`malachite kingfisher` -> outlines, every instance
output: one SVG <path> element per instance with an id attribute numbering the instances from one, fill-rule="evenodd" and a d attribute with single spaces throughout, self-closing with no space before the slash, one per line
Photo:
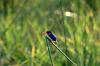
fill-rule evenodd
<path id="1" fill-rule="evenodd" d="M 47 36 L 53 41 L 57 41 L 57 39 L 55 35 L 50 31 L 47 31 L 42 33 Z"/>

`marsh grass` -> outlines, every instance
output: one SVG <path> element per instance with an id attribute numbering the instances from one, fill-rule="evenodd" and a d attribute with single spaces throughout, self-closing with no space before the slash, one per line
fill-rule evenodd
<path id="1" fill-rule="evenodd" d="M 99 66 L 100 64 L 100 26 L 100 1 L 98 0 L 92 0 L 88 2 L 87 2 L 84 0 L 71 0 L 73 1 L 67 0 L 61 0 L 61 3 L 63 4 L 59 4 L 60 1 L 56 0 L 48 0 L 50 1 L 44 0 L 40 0 L 42 1 L 36 0 L 33 3 L 33 0 L 26 1 L 28 0 L 19 1 L 21 0 L 15 0 L 13 9 L 11 6 L 11 1 L 8 5 L 6 18 L 4 14 L 3 0 L 0 0 L 0 66 L 48 66 L 50 65 L 50 61 L 48 56 L 48 52 L 46 49 L 45 40 L 41 34 L 42 31 L 51 30 L 57 37 L 58 42 L 57 46 L 58 46 L 63 50 L 65 54 L 79 66 Z M 51 47 L 51 52 L 53 60 L 54 65 L 57 66 L 74 66 L 68 60 L 66 63 L 66 58 L 57 51 L 56 50 L 54 47 Z M 63 15 L 66 11 L 74 13 L 78 14 L 76 15 L 78 16 L 74 18 L 72 17 L 68 17 Z M 31 50 L 34 49 L 34 51 Z M 66 40 L 66 44 L 65 42 Z"/>

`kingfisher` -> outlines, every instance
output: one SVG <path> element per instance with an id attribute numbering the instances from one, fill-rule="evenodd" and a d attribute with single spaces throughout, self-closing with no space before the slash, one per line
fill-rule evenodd
<path id="1" fill-rule="evenodd" d="M 56 41 L 57 40 L 55 35 L 50 31 L 48 31 L 46 32 L 49 37 L 54 41 Z"/>
<path id="2" fill-rule="evenodd" d="M 50 31 L 45 31 L 47 32 L 43 32 L 43 34 L 47 35 L 51 40 L 56 42 L 57 40 L 56 36 Z"/>

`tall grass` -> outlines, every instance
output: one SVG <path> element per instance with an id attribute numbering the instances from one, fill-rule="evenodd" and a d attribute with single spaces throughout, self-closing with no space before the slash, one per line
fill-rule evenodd
<path id="1" fill-rule="evenodd" d="M 57 44 L 64 53 L 79 66 L 99 66 L 100 64 L 100 32 L 99 28 L 100 24 L 100 4 L 99 6 L 100 2 L 99 0 L 84 1 L 86 0 L 61 0 L 59 4 L 59 0 L 40 0 L 42 1 L 36 0 L 28 0 L 30 1 L 24 0 L 22 1 L 18 0 L 14 0 L 13 3 L 10 1 L 8 2 L 7 7 L 7 11 L 6 15 L 5 15 L 3 3 L 3 0 L 0 0 L 0 66 L 50 66 L 50 61 L 48 55 L 48 51 L 46 50 L 45 39 L 41 34 L 41 32 L 43 32 L 47 30 L 51 30 L 57 37 L 58 44 Z M 73 66 L 73 64 L 68 61 L 66 63 L 66 58 L 56 50 L 56 48 L 50 45 L 53 62 L 55 66 Z M 69 12 L 74 13 L 78 16 L 75 17 L 72 17 L 64 15 L 66 13 L 64 12 Z"/>

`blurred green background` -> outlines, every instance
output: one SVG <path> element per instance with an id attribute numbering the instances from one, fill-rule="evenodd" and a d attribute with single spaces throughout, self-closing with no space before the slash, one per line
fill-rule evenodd
<path id="1" fill-rule="evenodd" d="M 100 0 L 0 0 L 0 66 L 51 66 L 51 63 L 48 54 L 45 37 L 42 33 L 48 30 L 52 31 L 57 37 L 58 44 L 57 45 L 67 56 L 77 64 L 77 66 L 100 66 Z M 54 46 L 50 45 L 51 48 L 52 58 L 54 65 L 55 66 L 74 66 L 70 61 L 66 60 L 66 59 Z"/>

